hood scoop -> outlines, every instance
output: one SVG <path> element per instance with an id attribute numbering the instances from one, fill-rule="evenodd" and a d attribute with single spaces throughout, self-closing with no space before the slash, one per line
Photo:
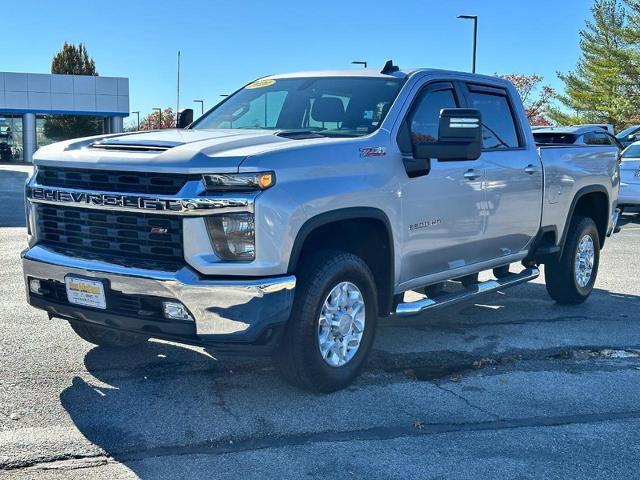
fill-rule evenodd
<path id="1" fill-rule="evenodd" d="M 91 149 L 123 151 L 146 152 L 162 152 L 179 145 L 183 145 L 185 142 L 159 141 L 148 140 L 150 141 L 141 140 L 133 142 L 115 139 L 109 139 L 93 143 L 87 147 Z"/>

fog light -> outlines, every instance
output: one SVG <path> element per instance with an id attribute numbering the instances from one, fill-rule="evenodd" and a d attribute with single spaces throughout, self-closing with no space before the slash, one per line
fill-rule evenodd
<path id="1" fill-rule="evenodd" d="M 169 319 L 186 320 L 193 320 L 191 316 L 185 306 L 180 303 L 174 302 L 163 302 L 163 312 L 165 317 Z"/>
<path id="2" fill-rule="evenodd" d="M 29 282 L 29 288 L 31 292 L 32 293 L 39 294 L 41 290 L 41 284 L 39 279 L 31 279 Z"/>

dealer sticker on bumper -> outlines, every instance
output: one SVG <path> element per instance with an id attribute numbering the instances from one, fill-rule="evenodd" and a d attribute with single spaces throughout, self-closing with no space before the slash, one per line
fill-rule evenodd
<path id="1" fill-rule="evenodd" d="M 100 281 L 70 276 L 65 277 L 66 292 L 69 303 L 93 308 L 106 309 L 106 302 L 104 288 L 104 284 Z"/>

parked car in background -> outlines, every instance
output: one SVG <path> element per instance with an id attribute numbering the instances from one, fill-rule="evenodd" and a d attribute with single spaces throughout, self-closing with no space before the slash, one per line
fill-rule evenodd
<path id="1" fill-rule="evenodd" d="M 627 147 L 636 141 L 640 140 L 640 125 L 633 125 L 623 130 L 619 133 L 615 135 L 616 139 L 625 147 Z"/>
<path id="2" fill-rule="evenodd" d="M 621 180 L 619 198 L 619 205 L 621 209 L 628 207 L 640 207 L 640 141 L 632 144 L 623 151 L 620 169 Z"/>
<path id="3" fill-rule="evenodd" d="M 604 130 L 611 135 L 615 134 L 614 130 L 614 126 L 611 124 L 602 124 L 595 123 L 591 124 L 587 124 L 573 125 L 575 127 L 590 127 Z"/>
<path id="4" fill-rule="evenodd" d="M 624 147 L 618 140 L 618 139 L 600 127 L 590 125 L 588 126 L 551 127 L 537 128 L 532 131 L 535 140 L 538 145 L 560 145 L 564 144 L 571 145 L 598 145 L 617 146 L 621 151 Z"/>

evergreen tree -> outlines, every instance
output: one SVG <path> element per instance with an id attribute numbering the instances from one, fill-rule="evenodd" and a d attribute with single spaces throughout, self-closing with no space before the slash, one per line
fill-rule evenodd
<path id="1" fill-rule="evenodd" d="M 103 130 L 103 122 L 101 118 L 89 116 L 51 115 L 46 118 L 44 129 L 45 135 L 51 139 L 60 140 L 100 134 Z M 52 58 L 51 73 L 59 74 L 89 75 L 98 76 L 94 61 L 88 54 L 85 46 L 82 42 L 77 46 L 65 42 L 64 47 Z"/>
<path id="2" fill-rule="evenodd" d="M 640 72 L 634 59 L 637 43 L 629 34 L 630 23 L 627 10 L 621 0 L 596 0 L 592 9 L 593 18 L 580 33 L 581 56 L 574 72 L 557 74 L 565 85 L 565 93 L 557 97 L 564 109 L 552 108 L 549 115 L 553 120 L 561 124 L 596 123 L 611 123 L 617 128 L 625 127 L 640 109 L 640 99 L 638 95 Z"/>

